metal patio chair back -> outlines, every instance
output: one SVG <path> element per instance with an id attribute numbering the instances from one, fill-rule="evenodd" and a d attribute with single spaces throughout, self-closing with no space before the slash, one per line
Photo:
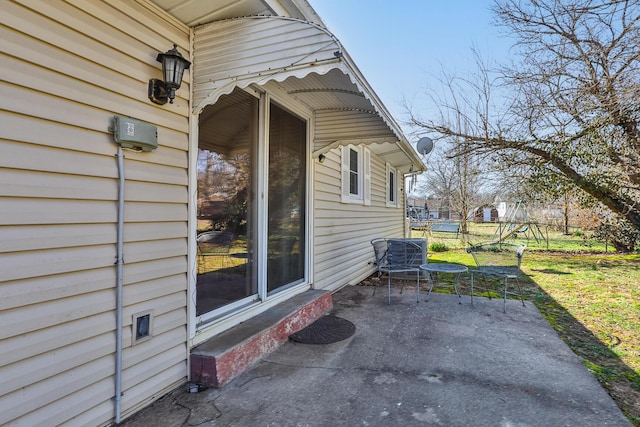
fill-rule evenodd
<path id="1" fill-rule="evenodd" d="M 377 272 L 379 278 L 382 273 L 379 268 L 383 266 L 387 263 L 387 239 L 381 238 L 377 238 L 370 241 L 373 247 L 375 259 L 374 264 L 376 267 Z"/>
<path id="2" fill-rule="evenodd" d="M 506 312 L 506 300 L 508 294 L 517 295 L 519 296 L 524 307 L 524 297 L 519 282 L 520 271 L 523 253 L 527 246 L 517 244 L 497 242 L 491 242 L 470 246 L 467 250 L 473 257 L 477 266 L 470 269 L 471 283 L 471 302 L 473 305 L 474 281 L 474 276 L 478 274 L 502 278 L 503 290 L 503 311 Z M 508 291 L 508 280 L 514 280 L 518 292 Z"/>

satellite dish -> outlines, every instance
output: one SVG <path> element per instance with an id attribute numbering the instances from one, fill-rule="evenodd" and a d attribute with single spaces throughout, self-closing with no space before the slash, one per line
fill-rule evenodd
<path id="1" fill-rule="evenodd" d="M 417 152 L 421 155 L 425 155 L 431 152 L 433 148 L 433 140 L 428 137 L 422 137 L 417 143 Z"/>

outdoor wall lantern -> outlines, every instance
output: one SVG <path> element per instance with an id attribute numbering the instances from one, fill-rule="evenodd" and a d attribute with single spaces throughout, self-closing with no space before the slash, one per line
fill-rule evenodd
<path id="1" fill-rule="evenodd" d="M 167 99 L 172 104 L 175 97 L 175 91 L 180 88 L 183 76 L 184 70 L 189 68 L 191 63 L 187 60 L 178 52 L 176 43 L 172 49 L 164 53 L 159 53 L 157 57 L 157 61 L 162 63 L 163 75 L 164 81 L 159 79 L 150 79 L 148 87 L 148 97 L 154 103 L 162 105 L 167 103 Z"/>

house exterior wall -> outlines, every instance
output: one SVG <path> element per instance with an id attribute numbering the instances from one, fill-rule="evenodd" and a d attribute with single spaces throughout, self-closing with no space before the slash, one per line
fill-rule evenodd
<path id="1" fill-rule="evenodd" d="M 195 245 L 188 228 L 190 215 L 189 172 L 191 71 L 187 72 L 174 104 L 154 105 L 146 97 L 148 79 L 162 77 L 156 55 L 176 45 L 188 59 L 192 30 L 145 0 L 55 1 L 4 0 L 0 20 L 0 240 L 0 425 L 105 425 L 113 422 L 116 361 L 116 259 L 118 176 L 117 147 L 109 130 L 114 114 L 134 118 L 157 126 L 159 148 L 149 153 L 125 151 L 123 363 L 121 413 L 122 419 L 186 381 L 189 346 L 189 283 L 189 253 Z M 371 238 L 403 236 L 403 194 L 399 192 L 398 208 L 386 207 L 386 161 L 371 154 L 371 205 L 340 203 L 340 148 L 332 148 L 323 164 L 314 161 L 312 215 L 311 278 L 316 289 L 334 290 L 346 284 L 355 284 L 373 272 Z M 353 124 L 356 113 L 315 112 L 309 107 L 308 118 L 319 125 L 309 133 L 331 140 L 336 139 L 339 119 Z M 132 345 L 132 314 L 153 311 L 152 339 Z M 288 77 L 337 79 L 344 76 L 328 73 L 336 60 L 332 43 L 327 46 L 324 65 L 312 64 L 316 73 L 289 71 Z M 374 116 L 367 113 L 361 127 L 338 136 L 357 139 L 370 133 L 393 142 L 393 131 L 384 134 L 365 123 Z M 201 86 L 200 102 L 231 89 Z M 296 31 L 307 31 L 299 22 L 279 20 Z M 281 90 L 274 81 L 263 85 L 273 94 Z M 272 29 L 273 22 L 260 18 L 266 32 Z M 318 43 L 337 40 L 320 33 Z"/>
<path id="2" fill-rule="evenodd" d="M 187 375 L 187 174 L 189 73 L 174 103 L 156 107 L 146 97 L 148 79 L 162 76 L 156 56 L 176 43 L 183 54 L 189 50 L 190 30 L 145 2 L 112 0 L 55 2 L 3 1 L 0 16 L 0 200 L 0 406 L 0 425 L 99 425 L 111 422 L 114 415 L 116 260 L 118 170 L 115 155 L 117 147 L 108 129 L 115 114 L 132 117 L 157 125 L 159 148 L 151 153 L 125 152 L 124 300 L 122 402 L 123 417 L 183 382 Z M 153 309 L 153 338 L 132 347 L 132 314 Z"/>
<path id="3" fill-rule="evenodd" d="M 327 154 L 323 163 L 316 163 L 314 178 L 315 189 L 314 210 L 314 289 L 334 290 L 349 284 L 356 284 L 374 272 L 374 253 L 370 240 L 379 237 L 403 237 L 404 223 L 404 198 L 403 191 L 398 191 L 398 207 L 386 207 L 386 171 L 385 162 L 372 153 L 371 158 L 371 204 L 341 203 L 341 161 L 339 149 L 332 149 Z"/>

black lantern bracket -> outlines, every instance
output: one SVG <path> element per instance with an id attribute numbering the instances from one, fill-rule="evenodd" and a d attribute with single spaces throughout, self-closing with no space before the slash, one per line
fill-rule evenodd
<path id="1" fill-rule="evenodd" d="M 158 53 L 156 60 L 162 63 L 163 76 L 164 80 L 158 79 L 150 79 L 148 86 L 148 98 L 153 102 L 160 105 L 164 105 L 168 102 L 173 103 L 176 90 L 180 88 L 182 81 L 184 70 L 189 69 L 191 63 L 187 60 L 178 52 L 176 43 L 173 48 L 165 53 Z"/>
<path id="2" fill-rule="evenodd" d="M 153 102 L 157 104 L 162 105 L 166 104 L 169 99 L 169 94 L 164 82 L 160 79 L 150 79 L 148 86 L 148 98 Z M 173 103 L 173 100 L 170 101 Z"/>

